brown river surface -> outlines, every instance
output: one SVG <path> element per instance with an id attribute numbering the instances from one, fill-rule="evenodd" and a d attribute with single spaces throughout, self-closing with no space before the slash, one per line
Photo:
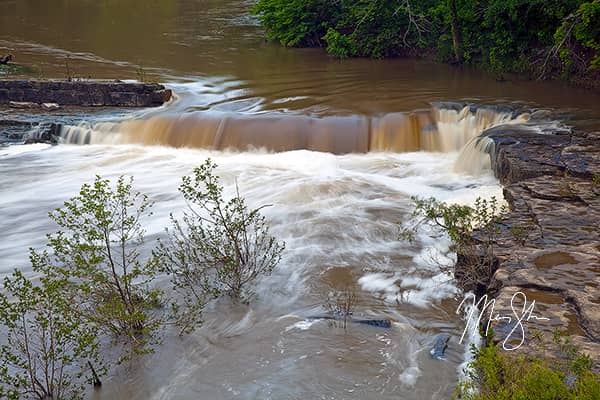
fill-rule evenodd
<path id="1" fill-rule="evenodd" d="M 272 205 L 264 210 L 275 235 L 287 242 L 283 260 L 273 274 L 257 282 L 258 299 L 248 306 L 234 306 L 223 300 L 208 305 L 203 326 L 195 333 L 182 339 L 168 333 L 156 353 L 116 368 L 91 399 L 445 399 L 452 395 L 468 351 L 468 343 L 458 343 L 464 324 L 455 309 L 463 296 L 437 264 L 452 262 L 447 238 L 423 229 L 414 245 L 398 241 L 398 227 L 411 213 L 411 195 L 471 204 L 477 196 L 501 195 L 501 188 L 489 170 L 489 159 L 474 140 L 485 128 L 509 123 L 544 132 L 575 126 L 586 129 L 599 128 L 600 95 L 557 83 L 514 81 L 499 82 L 484 73 L 420 60 L 334 60 L 318 49 L 287 49 L 264 42 L 264 33 L 248 11 L 253 1 L 159 0 L 0 0 L 0 53 L 14 53 L 16 62 L 29 68 L 25 74 L 42 78 L 64 78 L 68 74 L 85 79 L 139 79 L 142 74 L 173 89 L 176 99 L 157 109 L 78 113 L 62 130 L 62 143 L 56 146 L 11 144 L 0 148 L 0 275 L 16 267 L 28 272 L 27 248 L 43 248 L 46 233 L 56 228 L 45 216 L 98 174 L 112 178 L 126 173 L 135 176 L 135 186 L 156 201 L 154 218 L 145 222 L 150 240 L 162 235 L 171 211 L 178 215 L 186 205 L 176 190 L 182 177 L 209 156 L 216 162 L 228 196 L 234 196 L 235 184 L 251 206 Z M 359 296 L 355 318 L 387 318 L 393 321 L 391 329 L 352 324 L 345 329 L 326 321 L 307 318 L 325 313 L 322 306 L 329 292 L 351 286 Z M 446 360 L 433 360 L 428 351 L 439 333 L 451 334 Z"/>

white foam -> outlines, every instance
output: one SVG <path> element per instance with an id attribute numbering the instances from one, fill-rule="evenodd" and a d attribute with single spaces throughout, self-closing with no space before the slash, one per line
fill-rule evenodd
<path id="1" fill-rule="evenodd" d="M 0 147 L 0 156 L 13 156 L 31 152 L 39 151 L 47 149 L 52 146 L 50 144 L 36 143 L 37 144 L 16 145 Z"/>
<path id="2" fill-rule="evenodd" d="M 319 321 L 317 320 L 303 320 L 295 323 L 285 328 L 285 332 L 287 332 L 294 329 L 303 330 L 308 330 L 315 323 Z"/>
<path id="3" fill-rule="evenodd" d="M 473 346 L 478 350 L 482 344 L 482 338 L 477 328 L 475 327 L 467 332 L 464 343 L 464 351 L 463 362 L 458 367 L 459 382 L 470 381 L 470 377 L 474 371 L 471 369 L 470 364 L 474 358 L 472 350 Z M 463 311 L 461 318 L 464 321 L 469 314 L 473 311 L 472 320 L 475 321 L 479 318 L 479 312 L 476 308 L 473 310 L 474 304 L 469 304 Z M 464 297 L 473 297 L 471 292 L 464 294 Z"/>
<path id="4" fill-rule="evenodd" d="M 418 307 L 426 308 L 433 303 L 437 303 L 442 300 L 454 297 L 459 291 L 455 285 L 450 275 L 445 273 L 440 273 L 427 279 L 422 279 L 418 284 L 416 289 L 410 289 L 404 294 L 403 301 Z"/>
<path id="5" fill-rule="evenodd" d="M 421 373 L 420 369 L 416 366 L 411 366 L 402 372 L 399 376 L 399 380 L 404 384 L 408 386 L 414 386 L 416 383 Z"/>
<path id="6" fill-rule="evenodd" d="M 391 276 L 381 273 L 373 273 L 362 276 L 358 281 L 358 282 L 363 290 L 375 292 L 391 292 L 396 293 L 400 289 L 396 285 L 397 278 L 395 275 Z"/>

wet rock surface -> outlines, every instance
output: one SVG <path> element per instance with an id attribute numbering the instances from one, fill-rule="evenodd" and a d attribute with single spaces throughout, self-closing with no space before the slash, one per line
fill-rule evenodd
<path id="1" fill-rule="evenodd" d="M 74 107 L 66 107 L 55 110 L 48 110 L 40 107 L 33 110 L 13 108 L 7 105 L 0 105 L 0 145 L 28 143 L 55 143 L 60 133 L 60 125 L 76 125 L 91 119 L 108 120 L 128 118 L 136 111 L 129 108 L 114 108 L 102 107 L 96 108 Z"/>
<path id="2" fill-rule="evenodd" d="M 502 226 L 495 251 L 499 264 L 488 287 L 488 293 L 496 300 L 494 315 L 512 316 L 512 321 L 491 318 L 497 341 L 503 341 L 515 326 L 516 319 L 524 314 L 522 296 L 512 297 L 519 291 L 526 295 L 528 306 L 535 300 L 533 315 L 550 319 L 524 318 L 524 343 L 520 350 L 547 356 L 556 355 L 562 350 L 553 338 L 553 331 L 559 330 L 569 335 L 574 343 L 593 358 L 596 370 L 600 368 L 600 133 L 582 133 L 546 135 L 506 127 L 486 132 L 496 143 L 491 155 L 494 172 L 504 186 L 504 196 L 511 210 Z M 507 347 L 520 341 L 521 330 L 518 325 L 507 342 Z"/>
<path id="3" fill-rule="evenodd" d="M 22 141 L 23 137 L 35 126 L 32 122 L 9 118 L 5 119 L 0 119 L 0 145 L 3 143 L 9 143 Z"/>
<path id="4" fill-rule="evenodd" d="M 148 107 L 159 106 L 170 100 L 172 93 L 162 85 L 154 83 L 131 83 L 119 81 L 58 81 L 10 80 L 0 80 L 0 104 L 19 103 L 31 103 L 36 104 L 55 103 L 61 106 L 106 107 Z"/>

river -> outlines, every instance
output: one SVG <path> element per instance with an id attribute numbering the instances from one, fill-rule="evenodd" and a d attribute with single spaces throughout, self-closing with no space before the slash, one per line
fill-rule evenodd
<path id="1" fill-rule="evenodd" d="M 150 241 L 164 234 L 171 212 L 180 213 L 186 206 L 177 189 L 182 177 L 210 156 L 217 164 L 227 196 L 233 196 L 236 184 L 250 206 L 272 205 L 264 210 L 275 236 L 287 242 L 283 260 L 272 275 L 257 282 L 258 299 L 249 306 L 234 306 L 224 301 L 210 303 L 203 327 L 184 339 L 168 335 L 157 353 L 116 368 L 93 399 L 447 399 L 452 395 L 469 347 L 458 343 L 464 325 L 455 311 L 461 297 L 449 276 L 439 270 L 438 262 L 452 262 L 445 253 L 449 244 L 445 237 L 421 231 L 413 245 L 398 240 L 398 229 L 412 213 L 411 196 L 434 197 L 448 201 L 469 203 L 479 196 L 501 196 L 501 188 L 489 169 L 489 160 L 474 140 L 486 128 L 503 124 L 518 124 L 548 132 L 571 125 L 582 128 L 599 127 L 600 95 L 554 83 L 515 81 L 502 83 L 478 71 L 450 67 L 423 60 L 334 60 L 316 49 L 286 49 L 264 42 L 264 34 L 248 10 L 252 2 L 225 0 L 128 0 L 68 1 L 0 0 L 0 54 L 12 52 L 16 62 L 32 67 L 30 74 L 43 78 L 148 79 L 163 82 L 176 94 L 172 102 L 153 110 L 106 111 L 98 115 L 77 111 L 78 122 L 63 127 L 61 145 L 9 145 L 0 148 L 0 274 L 17 267 L 29 273 L 26 249 L 45 245 L 45 233 L 57 229 L 46 216 L 97 174 L 112 178 L 125 174 L 135 177 L 135 186 L 156 202 L 152 219 L 144 221 Z M 322 306 L 329 292 L 351 286 L 358 296 L 356 317 L 392 319 L 391 329 L 352 324 L 345 328 L 306 317 L 324 312 Z M 440 332 L 452 335 L 445 361 L 431 359 L 428 351 Z"/>

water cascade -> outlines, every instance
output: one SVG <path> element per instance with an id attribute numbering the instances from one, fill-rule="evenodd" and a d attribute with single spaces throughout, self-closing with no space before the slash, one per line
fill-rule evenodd
<path id="1" fill-rule="evenodd" d="M 136 119 L 118 123 L 83 124 L 76 126 L 63 126 L 61 134 L 63 142 L 74 144 L 139 144 L 194 148 L 247 150 L 252 147 L 276 152 L 305 149 L 336 154 L 379 152 L 411 152 L 415 151 L 444 152 L 458 151 L 488 128 L 504 124 L 522 124 L 527 122 L 528 114 L 514 115 L 510 112 L 497 111 L 490 108 L 474 108 L 468 106 L 460 109 L 434 107 L 409 113 L 391 113 L 374 117 L 355 116 L 331 116 L 319 118 L 299 115 L 268 114 L 250 115 L 245 114 L 197 112 L 182 114 L 164 114 L 145 119 Z"/>

